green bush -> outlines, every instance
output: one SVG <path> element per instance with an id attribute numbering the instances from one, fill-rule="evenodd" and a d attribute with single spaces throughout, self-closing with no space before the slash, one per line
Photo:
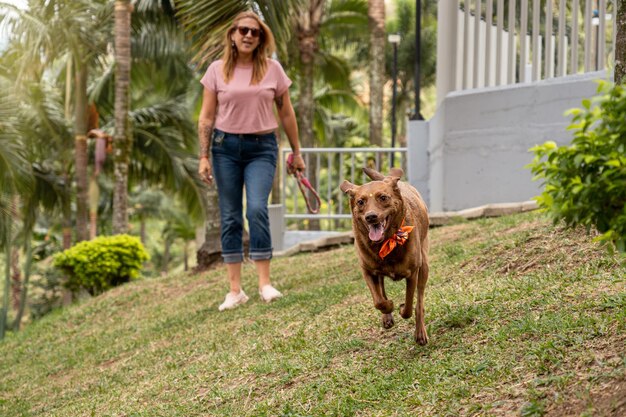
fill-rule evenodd
<path id="1" fill-rule="evenodd" d="M 138 276 L 143 262 L 148 260 L 149 256 L 138 238 L 126 235 L 117 235 L 108 237 L 99 237 L 90 241 L 84 241 L 61 253 L 54 256 L 54 266 L 69 274 L 68 280 L 65 285 L 74 293 L 83 288 L 93 295 L 101 293 L 115 286 L 128 282 Z"/>
<path id="2" fill-rule="evenodd" d="M 591 100 L 586 98 L 582 103 L 583 107 L 570 110 L 565 114 L 573 116 L 572 121 L 568 129 L 573 131 L 574 136 L 570 146 L 559 146 L 550 141 L 530 149 L 535 155 L 533 162 L 528 166 L 535 175 L 535 179 L 543 179 L 545 187 L 541 195 L 535 198 L 539 205 L 551 214 L 555 222 L 562 220 L 569 226 L 585 225 L 588 230 L 593 226 L 602 234 L 598 240 L 613 243 L 620 252 L 626 252 L 626 91 L 623 85 L 615 85 L 601 81 L 598 90 L 598 95 Z"/>

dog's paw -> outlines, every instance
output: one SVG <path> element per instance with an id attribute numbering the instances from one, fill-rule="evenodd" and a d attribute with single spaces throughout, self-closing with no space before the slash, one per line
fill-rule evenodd
<path id="1" fill-rule="evenodd" d="M 392 314 L 383 314 L 382 317 L 382 324 L 383 328 L 388 329 L 392 328 L 394 325 L 395 324 L 393 318 Z"/>
<path id="2" fill-rule="evenodd" d="M 416 328 L 415 337 L 415 342 L 420 345 L 423 346 L 427 344 L 428 342 L 428 338 L 427 333 L 425 327 L 422 326 L 420 329 L 420 327 Z"/>
<path id="3" fill-rule="evenodd" d="M 410 308 L 406 309 L 405 306 L 405 305 L 404 303 L 400 305 L 400 316 L 404 319 L 409 319 L 412 315 L 412 309 Z"/>

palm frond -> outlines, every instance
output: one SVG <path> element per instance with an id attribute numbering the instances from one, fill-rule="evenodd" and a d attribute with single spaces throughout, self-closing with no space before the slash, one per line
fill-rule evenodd
<path id="1" fill-rule="evenodd" d="M 217 58 L 221 53 L 221 46 L 224 34 L 234 17 L 240 12 L 252 9 L 261 15 L 272 30 L 276 38 L 279 54 L 286 55 L 286 46 L 293 33 L 291 29 L 291 18 L 293 14 L 304 2 L 303 0 L 233 0 L 229 1 L 217 0 L 178 0 L 174 2 L 177 10 L 177 16 L 192 39 L 192 47 L 195 52 L 193 61 L 202 67 L 207 63 Z"/>
<path id="2" fill-rule="evenodd" d="M 133 14 L 132 27 L 132 43 L 131 52 L 134 60 L 149 60 L 161 63 L 165 59 L 177 58 L 181 56 L 187 57 L 187 53 L 188 43 L 181 28 L 172 16 L 168 16 L 161 12 L 148 11 L 138 12 Z"/>
<path id="3" fill-rule="evenodd" d="M 160 187 L 180 197 L 192 215 L 196 218 L 202 217 L 202 184 L 196 174 L 197 170 L 195 153 L 196 141 L 196 133 L 189 114 L 184 97 L 179 97 L 166 102 L 159 101 L 154 105 L 133 110 L 130 115 L 133 127 L 134 142 L 129 175 L 132 181 L 136 183 L 143 183 Z"/>
<path id="4" fill-rule="evenodd" d="M 17 128 L 19 123 L 16 110 L 19 106 L 19 102 L 9 93 L 0 96 L 0 181 L 1 189 L 8 195 L 16 193 L 26 192 L 32 188 L 33 184 L 33 180 L 24 148 L 21 143 L 21 138 Z M 0 82 L 0 89 L 6 92 L 11 90 L 3 78 Z"/>

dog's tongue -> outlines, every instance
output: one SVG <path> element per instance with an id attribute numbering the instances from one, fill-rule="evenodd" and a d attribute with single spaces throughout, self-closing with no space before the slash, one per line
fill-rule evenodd
<path id="1" fill-rule="evenodd" d="M 383 224 L 379 223 L 375 225 L 369 225 L 369 236 L 370 240 L 375 242 L 379 241 L 383 238 L 384 232 Z"/>

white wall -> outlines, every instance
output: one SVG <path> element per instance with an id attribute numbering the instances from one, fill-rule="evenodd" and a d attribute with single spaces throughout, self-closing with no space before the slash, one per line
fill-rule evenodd
<path id="1" fill-rule="evenodd" d="M 485 204 L 526 201 L 539 194 L 541 183 L 532 181 L 531 171 L 523 166 L 532 161 L 533 156 L 527 149 L 551 139 L 560 144 L 570 143 L 571 133 L 565 129 L 571 120 L 563 115 L 565 111 L 574 107 L 581 107 L 581 99 L 595 95 L 597 85 L 595 79 L 607 77 L 605 72 L 596 72 L 547 80 L 538 82 L 449 93 L 441 103 L 435 115 L 428 123 L 428 150 L 424 144 L 423 133 L 421 138 L 414 136 L 423 129 L 411 122 L 409 126 L 409 155 L 415 154 L 409 162 L 419 160 L 421 154 L 427 151 L 429 173 L 427 181 L 428 189 L 424 189 L 425 180 L 419 180 L 414 167 L 409 168 L 409 181 L 418 188 L 427 200 L 431 212 L 460 210 Z"/>

